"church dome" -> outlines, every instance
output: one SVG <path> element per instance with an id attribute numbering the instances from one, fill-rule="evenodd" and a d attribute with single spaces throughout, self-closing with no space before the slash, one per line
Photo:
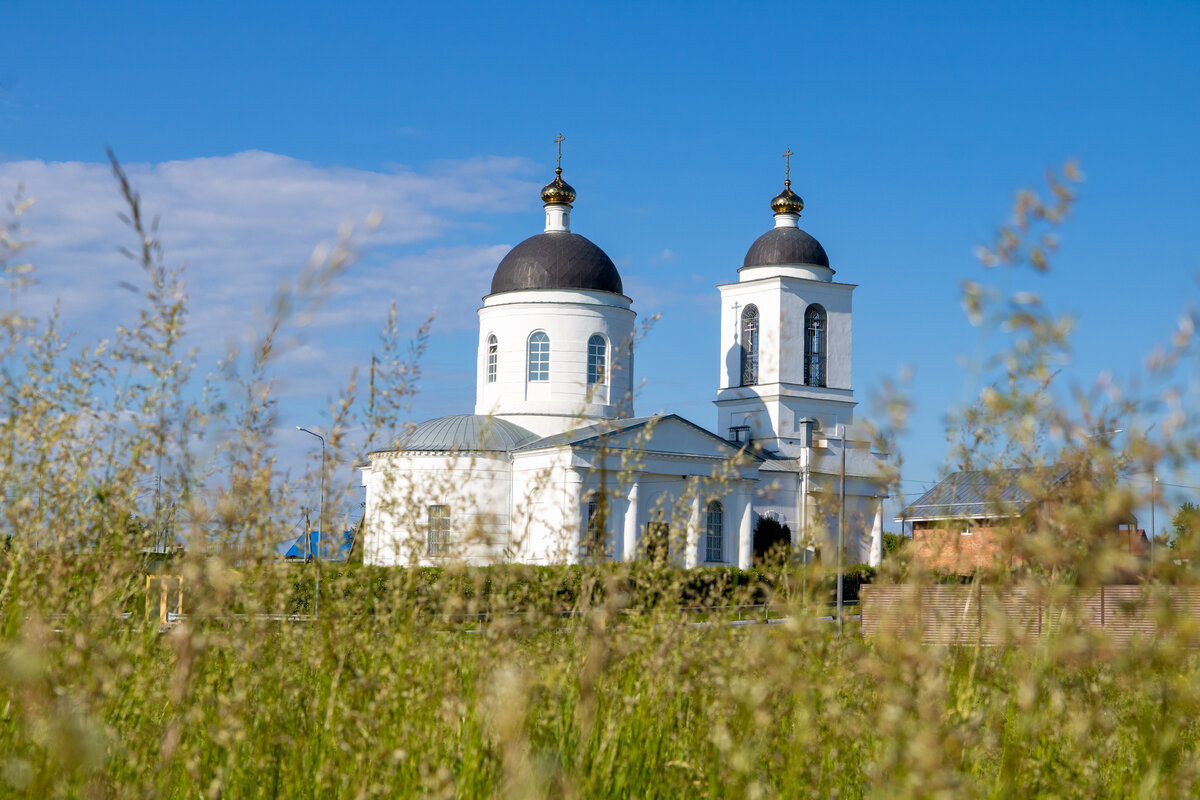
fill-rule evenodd
<path id="1" fill-rule="evenodd" d="M 390 448 L 399 451 L 438 452 L 479 452 L 484 451 L 509 452 L 539 437 L 524 428 L 496 416 L 463 414 L 436 418 L 422 422 L 396 439 Z"/>
<path id="2" fill-rule="evenodd" d="M 750 247 L 745 257 L 743 267 L 798 265 L 811 265 L 829 268 L 829 259 L 823 246 L 811 235 L 797 227 L 784 226 L 771 229 L 758 238 Z"/>
<path id="3" fill-rule="evenodd" d="M 613 262 L 603 250 L 583 236 L 566 231 L 551 231 L 530 237 L 514 247 L 501 261 L 494 274 L 491 287 L 491 294 L 514 291 L 541 289 L 581 289 L 623 294 L 622 280 Z"/>

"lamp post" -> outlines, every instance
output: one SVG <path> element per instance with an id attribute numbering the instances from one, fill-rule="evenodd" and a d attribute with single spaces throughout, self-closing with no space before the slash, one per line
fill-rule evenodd
<path id="1" fill-rule="evenodd" d="M 325 490 L 324 486 L 325 480 L 326 446 L 324 437 L 304 427 L 296 426 L 297 430 L 312 435 L 320 440 L 322 451 L 318 527 L 315 547 L 316 573 L 314 605 L 314 617 L 319 617 L 320 567 L 320 544 L 322 531 L 324 527 L 324 500 Z"/>
<path id="2" fill-rule="evenodd" d="M 840 423 L 841 463 L 837 539 L 838 543 L 837 562 L 837 581 L 836 594 L 837 616 L 837 636 L 842 637 L 844 630 L 844 563 L 845 529 L 844 523 L 845 511 L 846 471 L 846 430 L 845 423 Z"/>

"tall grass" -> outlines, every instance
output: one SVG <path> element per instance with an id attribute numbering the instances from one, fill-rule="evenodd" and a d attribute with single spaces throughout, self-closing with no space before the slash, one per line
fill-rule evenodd
<path id="1" fill-rule="evenodd" d="M 0 443 L 8 547 L 0 557 L 0 794 L 33 797 L 1170 797 L 1196 794 L 1200 675 L 1194 619 L 1164 609 L 1155 635 L 1116 649 L 1101 633 L 1064 623 L 1055 635 L 996 647 L 922 645 L 919 632 L 863 639 L 851 624 L 841 638 L 825 618 L 828 576 L 785 565 L 754 575 L 734 571 L 689 573 L 661 564 L 379 570 L 357 566 L 325 571 L 319 617 L 309 615 L 315 565 L 280 565 L 265 554 L 291 490 L 272 463 L 270 365 L 296 312 L 317 304 L 354 256 L 351 233 L 280 292 L 260 342 L 227 357 L 213 382 L 198 388 L 182 342 L 187 308 L 180 276 L 168 268 L 132 188 L 113 164 L 128 203 L 144 300 L 142 312 L 107 343 L 76 346 L 50 321 L 21 315 L 22 285 L 32 273 L 22 262 L 19 203 L 2 245 L 12 308 L 3 317 L 3 420 Z M 1132 431 L 1119 451 L 1108 438 L 1062 437 L 1061 431 L 1094 430 L 1143 407 L 1125 397 L 1107 404 L 1086 393 L 1067 408 L 1052 387 L 1053 364 L 1065 346 L 1065 325 L 1025 297 L 1005 298 L 970 283 L 965 300 L 970 313 L 1012 336 L 1000 358 L 980 374 L 1001 376 L 962 421 L 959 462 L 988 465 L 1036 452 L 1087 464 L 1064 501 L 1046 507 L 1013 544 L 1032 566 L 988 578 L 1044 591 L 1106 582 L 1128 565 L 1108 552 L 1101 530 L 1142 499 L 1121 478 L 1132 464 L 1168 466 L 1196 456 L 1195 421 L 1186 413 L 1165 416 L 1157 439 Z M 363 423 L 378 437 L 394 431 L 418 371 L 392 320 L 388 321 L 368 392 L 348 385 L 330 408 L 329 442 L 335 453 L 349 452 L 346 430 Z M 1045 267 L 1047 243 L 1037 226 L 1057 224 L 1069 208 L 1071 190 L 1055 180 L 1049 202 L 1026 193 L 985 262 Z M 184 579 L 185 618 L 166 628 L 146 608 L 143 550 L 157 541 L 170 520 L 190 546 L 169 568 Z M 728 606 L 772 603 L 786 624 L 732 626 Z M 886 563 L 879 580 L 921 580 L 902 550 Z M 1161 351 L 1155 370 L 1194 356 L 1191 339 L 1181 336 Z M 152 473 L 163 474 L 167 502 L 148 502 L 135 484 Z M 1156 567 L 1164 580 L 1190 581 L 1190 570 L 1165 558 Z M 883 397 L 892 428 L 903 422 L 904 397 Z"/>

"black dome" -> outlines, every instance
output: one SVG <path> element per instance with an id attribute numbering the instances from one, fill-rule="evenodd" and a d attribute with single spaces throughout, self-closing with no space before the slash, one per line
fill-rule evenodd
<path id="1" fill-rule="evenodd" d="M 793 227 L 776 227 L 763 234 L 750 247 L 745 257 L 743 267 L 786 265 L 814 265 L 829 268 L 829 260 L 825 250 L 817 240 L 803 230 Z"/>
<path id="2" fill-rule="evenodd" d="M 516 246 L 502 259 L 493 276 L 491 293 L 536 289 L 583 289 L 623 294 L 622 280 L 611 259 L 596 245 L 586 238 L 575 233 L 553 231 L 532 236 Z"/>

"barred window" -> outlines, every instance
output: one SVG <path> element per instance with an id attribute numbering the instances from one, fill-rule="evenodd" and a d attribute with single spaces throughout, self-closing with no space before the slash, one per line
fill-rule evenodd
<path id="1" fill-rule="evenodd" d="M 820 305 L 814 304 L 808 307 L 805 314 L 805 350 L 804 377 L 806 386 L 826 387 L 826 353 L 827 349 L 826 328 L 826 312 Z"/>
<path id="2" fill-rule="evenodd" d="M 550 351 L 550 341 L 548 335 L 542 331 L 537 331 L 532 334 L 529 339 L 528 372 L 528 381 L 533 382 L 544 382 L 549 381 Z"/>
<path id="3" fill-rule="evenodd" d="M 607 342 L 603 336 L 596 334 L 590 337 L 588 341 L 587 384 L 591 386 L 605 383 L 607 379 Z"/>
<path id="4" fill-rule="evenodd" d="M 759 347 L 759 315 L 757 307 L 752 304 L 746 306 L 741 315 L 741 386 L 757 385 L 758 381 Z"/>
<path id="5" fill-rule="evenodd" d="M 428 517 L 427 554 L 431 556 L 439 556 L 448 553 L 450 532 L 450 510 L 448 505 L 431 505 L 427 507 Z"/>
<path id="6" fill-rule="evenodd" d="M 717 501 L 711 501 L 707 508 L 706 543 L 706 561 L 714 563 L 723 562 L 724 509 L 721 503 Z"/>
<path id="7" fill-rule="evenodd" d="M 487 343 L 486 383 L 494 383 L 497 379 L 498 341 L 497 337 L 493 334 L 488 336 Z"/>

